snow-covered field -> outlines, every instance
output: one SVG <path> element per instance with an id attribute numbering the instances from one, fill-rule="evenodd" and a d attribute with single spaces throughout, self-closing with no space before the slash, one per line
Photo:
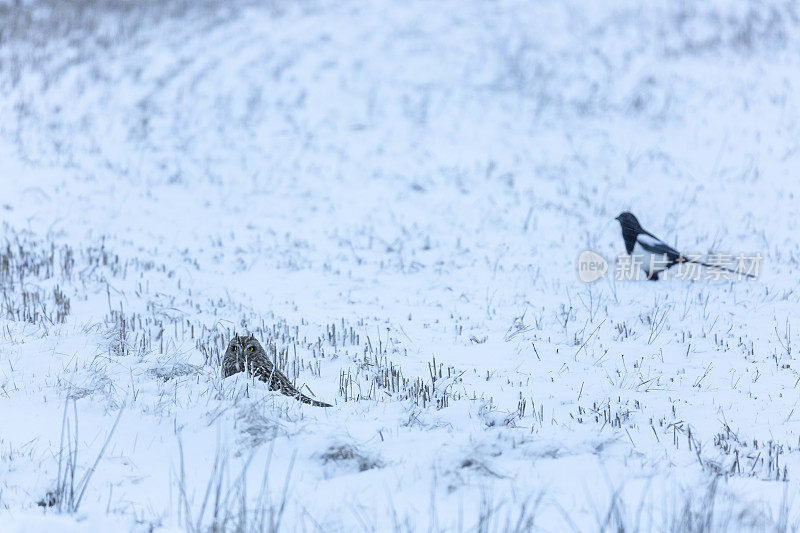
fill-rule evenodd
<path id="1" fill-rule="evenodd" d="M 787 1 L 710 2 L 328 1 L 237 2 L 44 0 L 0 3 L 0 529 L 7 531 L 508 531 L 785 531 L 800 526 L 800 372 L 796 358 L 799 326 L 800 8 Z M 625 251 L 615 215 L 631 209 L 649 230 L 688 253 L 762 254 L 761 273 L 755 281 L 613 281 L 614 258 Z M 300 404 L 240 375 L 222 381 L 218 362 L 232 334 L 249 331 L 275 348 L 280 368 L 306 393 L 336 405 L 327 409 Z M 577 254 L 590 248 L 611 261 L 610 274 L 592 285 L 577 279 Z"/>

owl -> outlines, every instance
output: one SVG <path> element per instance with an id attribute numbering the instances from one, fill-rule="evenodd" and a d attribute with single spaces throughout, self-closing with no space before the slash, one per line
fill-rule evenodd
<path id="1" fill-rule="evenodd" d="M 248 376 L 253 376 L 267 384 L 270 390 L 278 391 L 285 395 L 295 398 L 304 403 L 320 407 L 331 407 L 330 404 L 314 400 L 304 395 L 294 387 L 286 376 L 276 369 L 262 346 L 253 335 L 247 336 L 236 336 L 232 338 L 226 350 L 222 364 L 222 377 L 226 378 L 240 372 L 246 372 Z"/>

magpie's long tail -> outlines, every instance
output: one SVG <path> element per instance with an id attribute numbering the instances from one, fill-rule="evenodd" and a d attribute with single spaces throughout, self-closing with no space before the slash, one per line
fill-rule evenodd
<path id="1" fill-rule="evenodd" d="M 720 265 L 711 264 L 695 260 L 681 256 L 677 262 L 688 262 L 700 265 L 709 268 L 715 269 L 722 270 L 735 274 L 749 277 L 750 278 L 755 278 L 756 276 L 752 274 L 733 269 L 728 268 Z"/>

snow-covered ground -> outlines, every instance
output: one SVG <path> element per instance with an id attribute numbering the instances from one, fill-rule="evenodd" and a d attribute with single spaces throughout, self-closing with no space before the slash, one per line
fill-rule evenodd
<path id="1" fill-rule="evenodd" d="M 46 1 L 0 3 L 0 522 L 10 531 L 203 531 L 214 529 L 337 531 L 794 530 L 800 523 L 800 376 L 797 365 L 800 157 L 800 12 L 792 1 L 637 2 L 319 1 L 314 2 Z M 646 228 L 688 253 L 762 254 L 761 273 L 756 281 L 613 281 L 615 256 L 625 251 L 615 215 L 631 209 Z M 301 404 L 241 375 L 222 381 L 218 362 L 231 334 L 248 330 L 276 349 L 279 365 L 306 393 L 336 405 L 328 410 Z M 592 285 L 577 279 L 577 254 L 590 248 L 611 261 L 610 274 Z"/>

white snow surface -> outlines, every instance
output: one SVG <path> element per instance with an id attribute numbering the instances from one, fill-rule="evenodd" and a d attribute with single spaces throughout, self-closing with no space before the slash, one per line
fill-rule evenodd
<path id="1" fill-rule="evenodd" d="M 800 10 L 784 1 L 670 2 L 305 0 L 252 2 L 52 1 L 0 3 L 0 464 L 0 520 L 7 531 L 205 531 L 213 529 L 344 531 L 792 530 L 800 525 L 800 430 L 798 344 L 800 109 Z M 615 215 L 632 210 L 647 229 L 685 253 L 760 253 L 764 259 L 756 281 L 578 281 L 575 258 L 589 248 L 612 260 L 625 250 Z M 326 409 L 301 404 L 241 375 L 222 380 L 218 361 L 232 333 L 252 332 L 279 353 L 279 365 L 304 392 L 335 405 Z M 78 505 L 57 487 L 73 457 L 76 481 L 91 471 Z"/>

